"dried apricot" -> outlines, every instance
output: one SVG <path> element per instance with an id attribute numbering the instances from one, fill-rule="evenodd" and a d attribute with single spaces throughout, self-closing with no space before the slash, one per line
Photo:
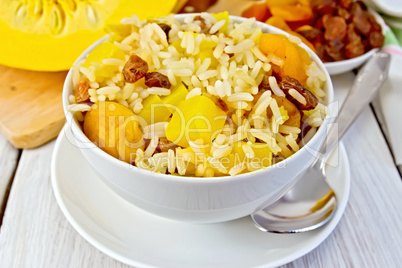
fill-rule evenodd
<path id="1" fill-rule="evenodd" d="M 307 78 L 306 70 L 306 66 L 311 64 L 310 58 L 307 52 L 296 44 L 290 41 L 286 36 L 282 35 L 266 33 L 261 35 L 259 45 L 262 52 L 266 54 L 272 53 L 277 57 L 283 60 L 283 64 L 280 68 L 278 73 L 280 77 L 289 76 L 295 78 L 303 84 L 306 82 Z"/>
<path id="2" fill-rule="evenodd" d="M 132 110 L 118 103 L 112 102 L 98 102 L 92 106 L 92 109 L 86 114 L 83 126 L 83 130 L 86 136 L 95 144 L 100 148 L 109 154 L 117 158 L 127 161 L 130 159 L 130 154 L 134 152 L 143 145 L 142 138 L 142 134 L 137 119 Z"/>

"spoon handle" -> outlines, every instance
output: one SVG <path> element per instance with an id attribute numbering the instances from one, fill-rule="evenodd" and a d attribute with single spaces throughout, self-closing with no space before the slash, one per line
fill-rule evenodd
<path id="1" fill-rule="evenodd" d="M 328 157 L 333 150 L 338 144 L 339 141 L 363 109 L 372 101 L 387 78 L 390 60 L 390 55 L 383 52 L 378 52 L 361 68 L 356 77 L 354 83 L 341 108 L 337 117 L 329 128 L 326 142 L 320 147 L 319 152 L 322 156 L 324 154 Z"/>

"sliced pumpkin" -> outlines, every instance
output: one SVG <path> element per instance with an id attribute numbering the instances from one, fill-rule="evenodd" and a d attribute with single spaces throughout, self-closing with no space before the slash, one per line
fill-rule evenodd
<path id="1" fill-rule="evenodd" d="M 142 21 L 150 16 L 162 16 L 170 13 L 177 0 L 153 0 L 149 1 L 133 0 L 106 0 L 102 1 L 92 0 L 85 1 L 67 0 L 0 0 L 0 31 L 3 37 L 0 46 L 0 64 L 18 68 L 42 71 L 56 71 L 69 69 L 81 53 L 94 42 L 106 34 L 103 29 L 106 24 L 118 23 L 122 18 L 136 14 Z"/>

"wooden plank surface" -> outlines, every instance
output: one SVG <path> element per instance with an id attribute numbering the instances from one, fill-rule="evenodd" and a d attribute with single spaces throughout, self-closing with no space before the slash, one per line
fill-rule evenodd
<path id="1" fill-rule="evenodd" d="M 372 111 L 368 107 L 343 139 L 350 159 L 352 180 L 350 200 L 344 216 L 335 230 L 320 246 L 305 256 L 283 267 L 397 267 L 402 260 L 399 250 L 402 239 L 401 224 L 402 220 L 400 203 L 402 194 L 402 184 Z M 11 191 L 0 235 L 0 267 L 129 267 L 100 252 L 82 238 L 69 224 L 58 207 L 52 191 L 50 179 L 50 164 L 54 141 L 42 147 L 23 151 Z"/>
<path id="2" fill-rule="evenodd" d="M 11 183 L 17 164 L 19 154 L 19 150 L 10 144 L 4 136 L 0 133 L 0 224 L 2 221 L 3 215 L 3 211 L 5 208 L 6 199 L 7 195 L 7 191 Z"/>
<path id="3" fill-rule="evenodd" d="M 23 150 L 8 202 L 4 219 L 0 234 L 0 267 L 127 267 L 105 255 L 93 247 L 80 236 L 72 227 L 61 212 L 55 200 L 51 185 L 50 172 L 51 156 L 55 141 L 36 149 Z M 3 155 L 3 150 L 0 154 Z"/>
<path id="4" fill-rule="evenodd" d="M 400 241 L 402 241 L 402 209 L 400 205 L 402 198 L 402 186 L 401 179 L 392 159 L 391 155 L 376 121 L 372 111 L 367 107 L 364 112 L 357 120 L 343 139 L 348 155 L 351 168 L 351 186 L 349 202 L 342 219 L 332 234 L 315 250 L 290 264 L 282 267 L 395 267 L 399 267 L 402 260 Z"/>

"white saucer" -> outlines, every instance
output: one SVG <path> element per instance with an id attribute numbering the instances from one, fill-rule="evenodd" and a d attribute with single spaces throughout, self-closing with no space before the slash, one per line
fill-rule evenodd
<path id="1" fill-rule="evenodd" d="M 281 265 L 292 261 L 304 255 L 319 245 L 333 230 L 339 221 L 345 209 L 349 195 L 350 183 L 349 165 L 345 149 L 341 143 L 339 154 L 334 153 L 332 158 L 334 165 L 339 162 L 336 168 L 328 167 L 327 172 L 329 180 L 339 199 L 339 207 L 333 219 L 323 227 L 317 230 L 298 234 L 274 234 L 261 232 L 254 226 L 250 217 L 223 223 L 199 225 L 174 221 L 162 218 L 146 212 L 130 204 L 111 191 L 95 174 L 88 166 L 76 145 L 68 139 L 69 129 L 66 125 L 57 140 L 52 159 L 51 172 L 53 187 L 58 204 L 66 217 L 71 224 L 87 241 L 106 254 L 124 263 L 137 267 L 231 267 L 271 267 Z"/>

